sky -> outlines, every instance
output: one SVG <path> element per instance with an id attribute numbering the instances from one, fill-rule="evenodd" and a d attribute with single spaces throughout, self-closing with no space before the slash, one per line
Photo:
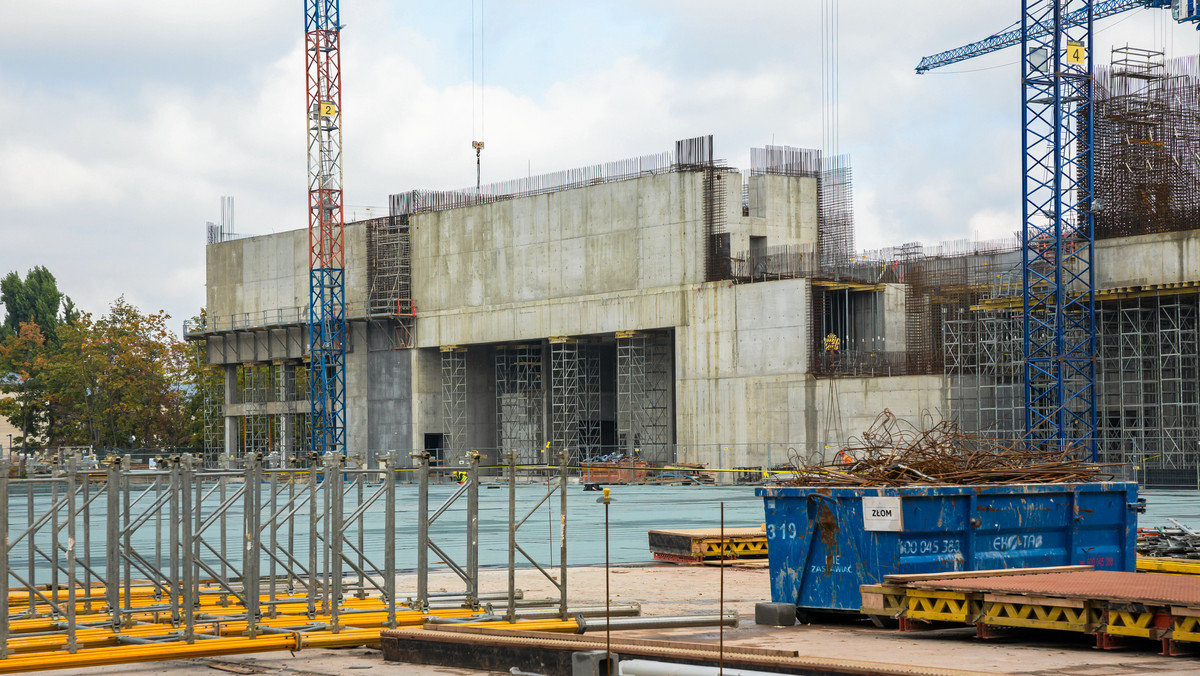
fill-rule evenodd
<path id="1" fill-rule="evenodd" d="M 2 0 L 6 15 L 0 33 L 0 275 L 44 264 L 78 306 L 99 316 L 120 296 L 147 312 L 167 310 L 176 329 L 205 304 L 205 222 L 220 220 L 220 196 L 234 196 L 238 233 L 265 234 L 307 227 L 303 0 L 164 2 L 160 0 Z M 822 146 L 822 0 L 715 2 L 704 0 L 557 1 L 443 0 L 419 2 L 342 0 L 343 162 L 347 218 L 385 215 L 389 194 L 417 188 L 454 189 L 475 184 L 474 137 L 483 137 L 482 179 L 485 183 L 671 150 L 676 139 L 713 133 L 717 155 L 733 167 L 748 168 L 751 146 Z M 858 248 L 1010 235 L 1020 228 L 1020 90 L 1015 48 L 918 76 L 913 69 L 921 57 L 984 38 L 1013 24 L 1021 8 L 1015 0 L 972 2 L 941 0 L 846 1 L 838 5 L 837 150 L 852 159 Z M 1134 10 L 1097 23 L 1096 63 L 1106 64 L 1113 44 L 1164 49 L 1169 56 L 1196 56 L 1200 39 L 1192 27 L 1175 25 L 1164 10 Z"/>

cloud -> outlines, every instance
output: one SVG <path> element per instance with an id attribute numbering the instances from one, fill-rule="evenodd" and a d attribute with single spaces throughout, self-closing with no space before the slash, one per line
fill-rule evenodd
<path id="1" fill-rule="evenodd" d="M 134 0 L 113 4 L 45 0 L 11 6 L 0 29 L 0 85 L 8 94 L 0 138 L 0 273 L 46 264 L 83 308 L 100 313 L 121 293 L 146 310 L 165 309 L 181 320 L 204 303 L 204 221 L 217 220 L 219 195 L 236 195 L 238 231 L 260 234 L 307 226 L 302 13 L 297 2 L 219 0 L 204 4 Z M 495 181 L 668 150 L 675 139 L 713 132 L 719 157 L 747 167 L 750 146 L 774 143 L 812 147 L 821 143 L 821 3 L 630 0 L 583 4 L 542 1 L 484 5 L 487 30 L 484 108 L 472 112 L 470 4 L 363 0 L 343 7 L 344 168 L 347 205 L 385 207 L 388 194 L 414 188 L 455 188 L 474 184 L 473 127 L 484 125 L 483 181 Z M 1020 217 L 1020 88 L 1012 51 L 959 64 L 941 74 L 913 75 L 919 57 L 984 37 L 1017 19 L 1014 4 L 908 1 L 843 6 L 838 34 L 839 149 L 853 158 L 859 243 L 862 247 L 1008 233 Z M 1145 10 L 1105 20 L 1096 40 L 1097 60 L 1105 63 L 1112 44 L 1156 45 L 1192 54 L 1195 31 L 1171 25 L 1168 12 Z"/>

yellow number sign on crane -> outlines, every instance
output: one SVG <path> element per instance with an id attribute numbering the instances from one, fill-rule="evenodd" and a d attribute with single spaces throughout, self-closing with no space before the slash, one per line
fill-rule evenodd
<path id="1" fill-rule="evenodd" d="M 332 102 L 321 101 L 319 105 L 320 110 L 319 111 L 321 116 L 332 117 L 337 114 L 337 106 Z"/>
<path id="2" fill-rule="evenodd" d="M 1086 48 L 1082 42 L 1072 41 L 1068 41 L 1066 51 L 1066 61 L 1071 64 L 1084 65 L 1086 62 Z"/>

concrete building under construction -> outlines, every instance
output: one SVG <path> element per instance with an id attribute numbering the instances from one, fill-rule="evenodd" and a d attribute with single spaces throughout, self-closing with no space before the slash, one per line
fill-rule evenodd
<path id="1" fill-rule="evenodd" d="M 539 461 L 544 450 L 569 450 L 578 458 L 617 454 L 655 462 L 695 462 L 728 468 L 762 468 L 830 456 L 886 408 L 918 424 L 923 416 L 953 416 L 966 428 L 1005 437 L 1019 436 L 1025 425 L 1019 241 L 903 246 L 855 254 L 849 165 L 845 160 L 785 146 L 754 149 L 745 173 L 714 160 L 711 136 L 679 141 L 672 152 L 453 192 L 413 191 L 392 195 L 389 216 L 346 226 L 347 453 L 369 458 L 391 449 L 431 449 L 447 460 L 466 450 L 516 450 L 523 461 Z M 1098 76 L 1096 116 L 1097 195 L 1095 260 L 1098 429 L 1103 461 L 1123 463 L 1148 485 L 1196 487 L 1200 477 L 1197 298 L 1200 288 L 1199 84 L 1190 67 L 1134 50 Z M 217 373 L 206 410 L 206 451 L 238 455 L 250 450 L 298 454 L 307 447 L 307 232 L 233 239 L 218 232 L 207 247 L 207 318 L 186 329 Z"/>

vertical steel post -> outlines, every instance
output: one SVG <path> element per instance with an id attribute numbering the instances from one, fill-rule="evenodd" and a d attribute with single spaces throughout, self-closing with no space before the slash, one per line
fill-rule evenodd
<path id="1" fill-rule="evenodd" d="M 429 542 L 428 501 L 428 495 L 430 472 L 429 462 L 430 454 L 424 451 L 419 451 L 411 454 L 418 464 L 418 518 L 417 529 L 418 533 L 417 554 L 417 599 L 419 610 L 423 611 L 429 607 L 428 588 L 428 546 Z"/>
<path id="2" fill-rule="evenodd" d="M 181 480 L 180 462 L 178 456 L 172 456 L 169 460 L 168 490 L 170 491 L 169 516 L 171 527 L 169 534 L 170 546 L 169 557 L 169 602 L 171 609 L 173 626 L 178 627 L 183 620 L 181 613 L 182 583 L 181 556 L 183 548 L 187 546 L 187 542 L 183 540 L 181 528 L 185 520 L 191 518 L 181 510 L 183 494 L 191 490 L 190 486 L 183 486 Z"/>
<path id="3" fill-rule="evenodd" d="M 560 597 L 560 619 L 568 620 L 567 579 L 567 520 L 568 508 L 567 485 L 569 460 L 570 454 L 565 449 L 561 454 L 561 460 L 559 476 L 560 508 L 560 570 L 559 575 Z"/>
<path id="4" fill-rule="evenodd" d="M 467 543 L 466 564 L 468 576 L 467 602 L 473 610 L 479 608 L 479 536 L 478 532 L 479 522 L 479 470 L 480 454 L 476 451 L 472 451 L 467 454 L 468 463 L 467 478 L 468 483 L 467 498 Z"/>
<path id="5" fill-rule="evenodd" d="M 269 538 L 268 575 L 269 593 L 268 617 L 276 617 L 277 583 L 278 572 L 277 568 L 276 555 L 278 551 L 278 542 L 277 535 L 278 527 L 277 518 L 278 514 L 277 499 L 279 468 L 281 456 L 277 453 L 272 453 L 269 470 L 268 493 L 270 501 L 268 516 L 270 529 Z"/>
<path id="6" fill-rule="evenodd" d="M 515 564 L 516 550 L 516 485 L 517 451 L 508 451 L 508 532 L 508 592 L 506 618 L 509 623 L 515 622 L 516 596 Z"/>
<path id="7" fill-rule="evenodd" d="M 82 543 L 84 562 L 84 589 L 88 591 L 85 595 L 84 608 L 85 614 L 92 614 L 92 596 L 90 592 L 92 588 L 92 565 L 90 551 L 91 512 L 90 507 L 90 473 L 85 470 L 81 489 L 82 521 L 84 525 Z"/>
<path id="8" fill-rule="evenodd" d="M 343 591 L 342 566 L 344 527 L 343 519 L 344 483 L 343 467 L 346 457 L 333 452 L 327 456 L 330 461 L 330 476 L 326 479 L 331 489 L 330 498 L 333 504 L 330 513 L 328 527 L 331 537 L 327 540 L 329 547 L 331 586 L 329 597 L 331 629 L 334 633 L 340 632 L 340 607 Z"/>
<path id="9" fill-rule="evenodd" d="M 162 555 L 162 530 L 163 522 L 161 505 L 155 509 L 155 549 L 154 553 L 155 571 L 159 576 L 163 576 Z M 161 475 L 156 473 L 153 477 L 154 490 L 155 494 L 154 504 L 158 505 L 162 494 Z M 162 600 L 162 588 L 168 582 L 164 579 L 160 582 L 154 581 L 156 600 Z"/>
<path id="10" fill-rule="evenodd" d="M 0 559 L 0 598 L 7 599 L 9 592 L 9 564 L 10 558 L 9 527 L 9 479 L 10 463 L 7 457 L 0 457 L 0 548 L 2 548 Z M 6 657 L 10 652 L 7 646 L 7 641 L 9 634 L 9 613 L 0 611 L 0 659 Z"/>
<path id="11" fill-rule="evenodd" d="M 257 624 L 260 618 L 259 596 L 261 586 L 259 572 L 261 542 L 261 533 L 259 528 L 261 501 L 261 455 L 257 452 L 247 452 L 244 459 L 245 484 L 243 494 L 244 513 L 243 518 L 244 531 L 243 546 L 243 592 L 247 626 L 246 635 L 251 638 L 256 637 L 258 632 Z"/>
<path id="12" fill-rule="evenodd" d="M 122 466 L 120 490 L 123 503 L 122 514 L 122 546 L 124 575 L 122 580 L 124 584 L 124 596 L 123 609 L 132 609 L 132 543 L 131 486 L 130 475 L 132 471 L 132 458 L 130 454 L 122 456 Z"/>
<path id="13" fill-rule="evenodd" d="M 58 607 L 60 602 L 59 589 L 59 575 L 60 571 L 59 560 L 59 505 L 58 501 L 59 493 L 59 483 L 52 475 L 50 481 L 50 524 L 51 528 L 50 537 L 50 573 L 49 588 L 52 606 Z M 57 608 L 52 607 L 49 612 L 53 615 L 57 613 Z"/>
<path id="14" fill-rule="evenodd" d="M 198 525 L 201 512 L 202 493 L 198 483 L 194 481 L 192 458 L 191 454 L 185 454 L 181 457 L 179 476 L 181 501 L 180 538 L 182 543 L 181 580 L 181 605 L 184 624 L 184 637 L 186 642 L 190 644 L 195 642 L 195 611 L 197 607 L 196 592 L 194 585 L 194 563 L 200 554 L 197 541 L 193 536 L 193 522 Z M 196 498 L 194 507 L 192 489 L 195 484 Z"/>
<path id="15" fill-rule="evenodd" d="M 76 504 L 77 464 L 76 458 L 73 453 L 67 461 L 67 546 L 66 550 L 68 587 L 66 616 L 67 630 L 67 652 L 73 654 L 77 651 L 76 620 L 76 593 L 77 589 L 76 540 L 77 502 Z M 7 594 L 0 594 L 0 598 L 7 598 Z"/>
<path id="16" fill-rule="evenodd" d="M 105 595 L 113 631 L 119 631 L 122 623 L 120 608 L 120 554 L 119 550 L 121 545 L 119 523 L 121 509 L 120 492 L 120 459 L 113 456 L 105 459 L 107 464 L 106 489 L 106 516 L 105 520 L 106 530 L 106 553 L 105 574 L 106 580 Z"/>
<path id="17" fill-rule="evenodd" d="M 26 458 L 26 494 L 25 498 L 27 510 L 27 526 L 32 528 L 26 537 L 27 547 L 27 582 L 30 587 L 28 597 L 28 611 L 30 617 L 37 617 L 36 598 L 32 591 L 37 588 L 36 569 L 36 543 L 32 527 L 35 522 L 34 515 L 34 484 L 31 459 Z"/>
<path id="18" fill-rule="evenodd" d="M 384 591 L 388 616 L 387 623 L 388 628 L 396 628 L 396 567 L 395 563 L 396 497 L 396 489 L 397 469 L 399 465 L 399 451 L 391 451 L 383 460 L 383 480 L 385 484 L 385 501 L 384 548 Z"/>
<path id="19" fill-rule="evenodd" d="M 318 570 L 317 528 L 318 524 L 318 474 L 321 470 L 321 460 L 319 455 L 314 452 L 310 454 L 308 478 L 309 500 L 309 526 L 308 530 L 309 550 L 309 566 L 310 576 L 308 582 L 308 615 L 310 619 L 315 618 L 317 613 L 317 587 L 320 581 Z"/>

